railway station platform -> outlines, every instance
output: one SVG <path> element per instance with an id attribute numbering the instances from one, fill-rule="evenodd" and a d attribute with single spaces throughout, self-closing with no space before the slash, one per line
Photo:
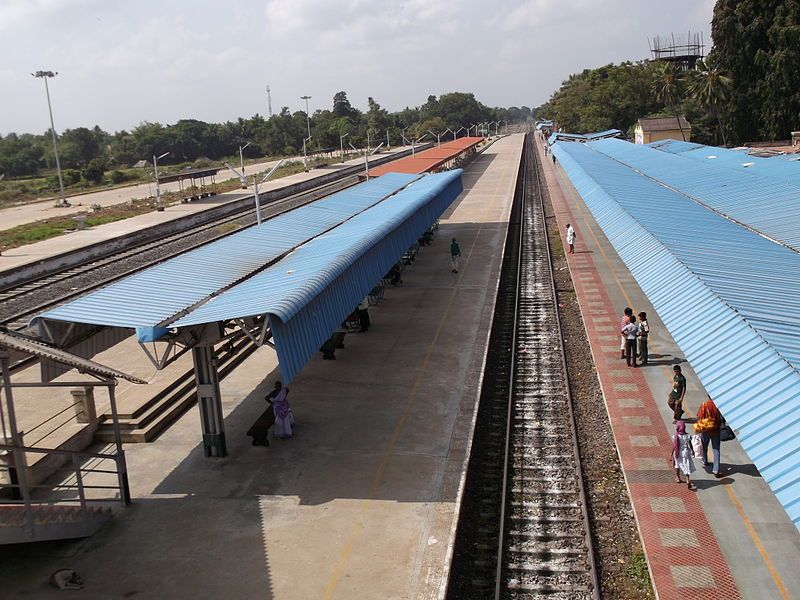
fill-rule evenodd
<path id="1" fill-rule="evenodd" d="M 46 544 L 0 551 L 0 575 L 5 593 L 45 598 L 58 593 L 47 588 L 47 577 L 57 568 L 74 568 L 86 581 L 81 597 L 100 598 L 137 595 L 141 597 L 341 598 L 434 599 L 443 594 L 475 414 L 508 223 L 524 136 L 513 135 L 497 140 L 464 169 L 464 191 L 443 214 L 437 236 L 402 273 L 403 284 L 387 289 L 383 300 L 369 310 L 372 324 L 368 332 L 348 335 L 334 362 L 315 355 L 291 383 L 289 399 L 296 418 L 294 439 L 272 440 L 270 447 L 252 447 L 245 433 L 265 407 L 264 397 L 279 376 L 274 350 L 264 346 L 221 383 L 229 457 L 211 460 L 205 458 L 198 439 L 196 409 L 190 410 L 155 442 L 125 447 L 134 503 L 87 542 Z M 462 252 L 460 273 L 449 272 L 450 238 L 457 237 Z M 114 360 L 112 348 L 97 358 L 110 362 L 131 361 L 122 349 Z"/>
<path id="2" fill-rule="evenodd" d="M 155 211 L 99 226 L 71 232 L 46 240 L 3 251 L 0 257 L 0 273 L 23 266 L 44 261 L 61 254 L 124 236 L 142 230 L 202 212 L 253 195 L 252 189 L 226 192 L 204 199 L 188 203 L 179 203 L 166 207 L 164 211 Z M 42 203 L 27 205 L 29 213 L 21 214 L 23 207 L 0 208 L 0 229 L 45 218 L 73 214 L 59 211 L 86 211 L 93 201 L 83 199 L 84 206 L 67 209 L 55 209 L 48 202 L 46 211 Z M 259 194 L 264 195 L 271 191 L 303 182 L 339 170 L 364 164 L 363 156 L 341 163 L 337 161 L 326 166 L 268 181 L 259 186 Z M 373 160 L 406 151 L 406 147 L 399 147 L 373 157 Z M 125 190 L 126 198 L 137 197 L 128 187 L 115 191 L 120 194 Z M 248 173 L 254 173 L 260 165 L 248 166 Z M 269 168 L 275 163 L 266 163 Z M 133 186 L 137 189 L 143 186 Z"/>
<path id="3" fill-rule="evenodd" d="M 737 441 L 722 442 L 722 478 L 717 479 L 694 461 L 698 470 L 691 476 L 697 492 L 675 483 L 670 457 L 674 425 L 665 399 L 671 388 L 673 365 L 680 364 L 688 383 L 684 405 L 687 416 L 693 416 L 707 396 L 697 377 L 632 276 L 560 166 L 554 165 L 550 155 L 545 156 L 541 141 L 535 143 L 543 163 L 547 185 L 562 235 L 569 221 L 577 233 L 574 255 L 566 254 L 598 374 L 657 598 L 782 599 L 800 598 L 800 533 Z M 647 313 L 651 332 L 649 341 L 651 360 L 648 367 L 631 369 L 620 358 L 618 327 L 624 306 Z"/>

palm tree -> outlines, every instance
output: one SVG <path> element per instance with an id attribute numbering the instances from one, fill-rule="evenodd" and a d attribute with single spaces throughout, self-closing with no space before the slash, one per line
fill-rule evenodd
<path id="1" fill-rule="evenodd" d="M 664 61 L 658 64 L 656 72 L 656 76 L 652 84 L 651 89 L 657 100 L 662 103 L 667 107 L 671 109 L 678 123 L 683 141 L 687 141 L 677 109 L 678 104 L 683 95 L 683 82 L 681 74 L 672 62 Z"/>
<path id="2" fill-rule="evenodd" d="M 732 80 L 723 74 L 714 66 L 701 59 L 696 64 L 695 70 L 692 75 L 689 90 L 690 94 L 696 99 L 701 106 L 715 116 L 722 139 L 723 145 L 727 146 L 725 136 L 720 117 L 720 106 L 729 100 Z"/>

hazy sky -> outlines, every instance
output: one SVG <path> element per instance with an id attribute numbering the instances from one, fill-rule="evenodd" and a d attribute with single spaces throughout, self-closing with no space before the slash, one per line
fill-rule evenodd
<path id="1" fill-rule="evenodd" d="M 428 94 L 470 90 L 483 102 L 491 106 L 540 105 L 571 72 L 611 62 L 648 57 L 648 36 L 700 31 L 708 38 L 714 0 L 237 0 L 225 2 L 202 0 L 0 0 L 0 132 L 43 132 L 49 127 L 43 83 L 29 75 L 34 70 L 59 71 L 51 88 L 57 130 L 97 124 L 110 131 L 129 128 L 143 121 L 173 122 L 183 117 L 220 122 L 267 111 L 266 84 L 272 88 L 273 111 L 288 105 L 292 111 L 304 108 L 299 95 L 312 95 L 311 108 L 330 108 L 333 94 L 344 89 L 355 106 L 364 109 L 369 95 L 390 111 L 423 103 Z"/>

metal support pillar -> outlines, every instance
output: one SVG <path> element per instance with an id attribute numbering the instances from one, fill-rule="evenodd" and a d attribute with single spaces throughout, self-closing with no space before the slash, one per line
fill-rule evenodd
<path id="1" fill-rule="evenodd" d="M 218 363 L 213 346 L 197 346 L 192 349 L 194 364 L 203 439 L 204 456 L 223 457 L 227 455 L 221 397 L 219 385 L 219 377 L 217 369 Z"/>

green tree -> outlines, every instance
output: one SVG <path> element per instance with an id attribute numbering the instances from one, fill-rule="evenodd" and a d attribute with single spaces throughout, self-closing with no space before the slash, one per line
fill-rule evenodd
<path id="1" fill-rule="evenodd" d="M 689 91 L 692 96 L 700 105 L 704 109 L 713 115 L 717 123 L 719 132 L 722 137 L 723 144 L 727 145 L 724 131 L 720 118 L 720 111 L 730 98 L 731 79 L 722 73 L 711 63 L 701 60 L 697 62 L 695 70 L 691 75 L 689 86 Z"/>
<path id="2" fill-rule="evenodd" d="M 800 3 L 795 0 L 718 0 L 714 9 L 712 24 L 713 48 L 710 56 L 719 70 L 731 77 L 730 99 L 721 112 L 721 119 L 729 140 L 733 145 L 755 140 L 771 140 L 786 139 L 791 131 L 800 129 L 800 24 Z"/>
<path id="3" fill-rule="evenodd" d="M 682 140 L 686 142 L 686 138 L 680 117 L 678 107 L 683 98 L 684 92 L 684 83 L 681 72 L 677 69 L 673 63 L 668 61 L 660 61 L 656 69 L 655 76 L 652 85 L 652 91 L 656 98 L 668 108 L 669 108 L 676 119 L 681 132 Z"/>

